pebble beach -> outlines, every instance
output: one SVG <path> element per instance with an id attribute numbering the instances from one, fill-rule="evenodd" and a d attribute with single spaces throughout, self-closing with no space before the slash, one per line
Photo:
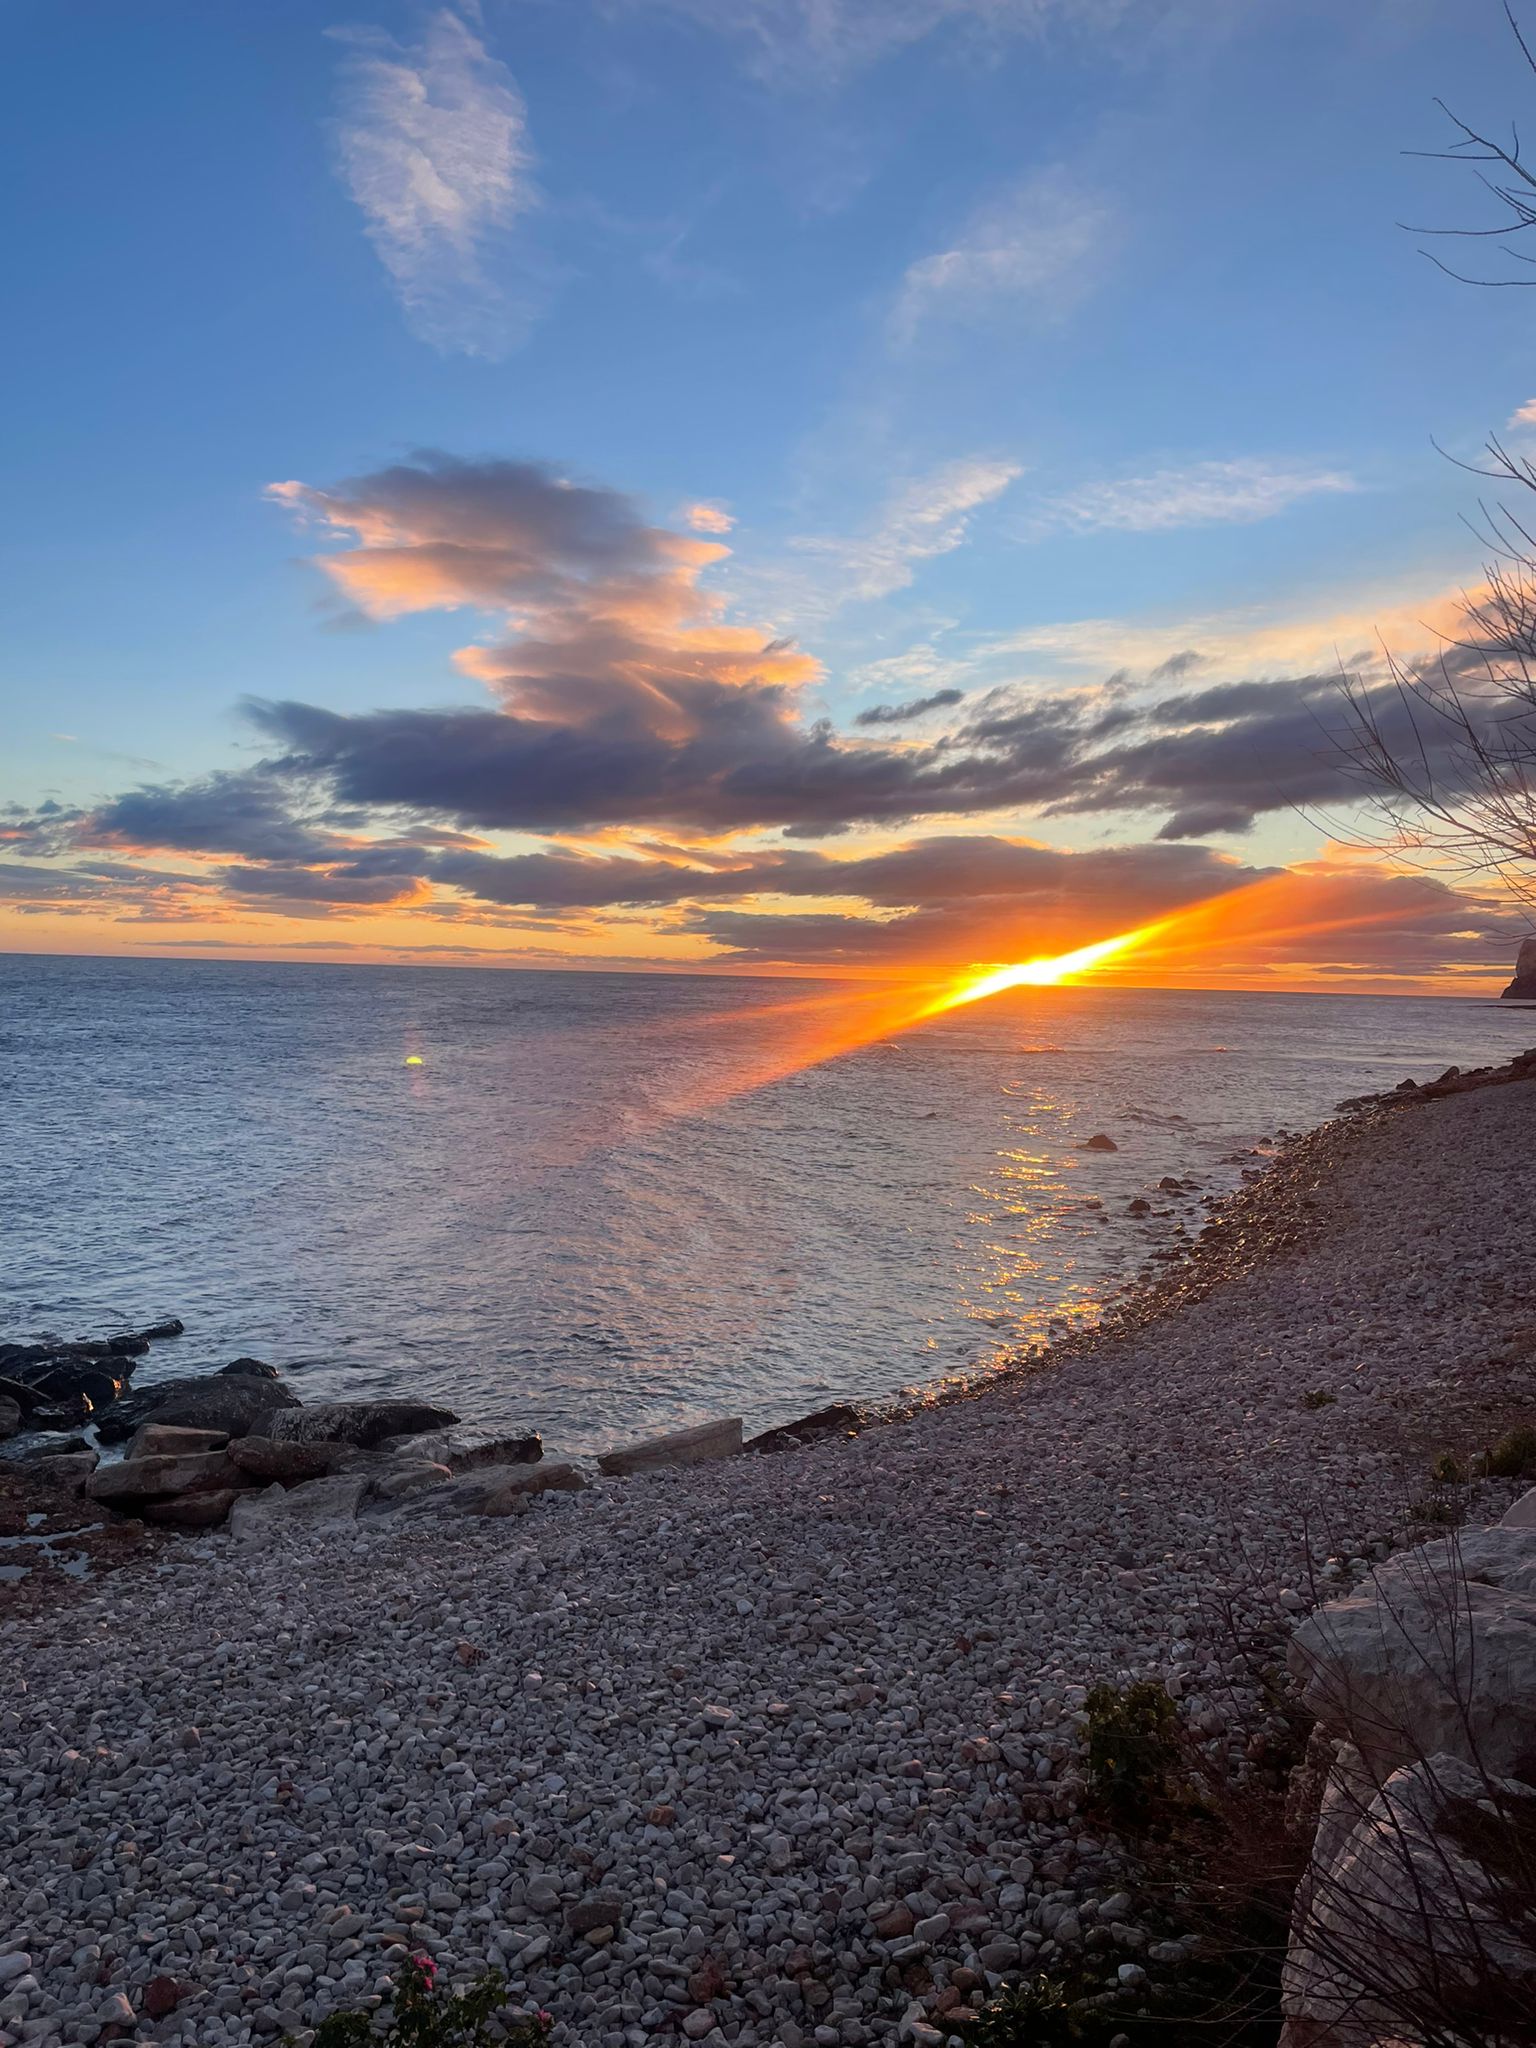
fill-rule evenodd
<path id="1" fill-rule="evenodd" d="M 1239 1766 L 1266 1725 L 1252 1654 L 1411 1535 L 1435 1453 L 1472 1447 L 1536 1410 L 1535 1079 L 1360 1111 L 1288 1144 L 1261 1180 L 1222 1205 L 1196 1248 L 1099 1325 L 967 1396 L 805 1448 L 546 1494 L 514 1520 L 431 1522 L 388 1516 L 246 1548 L 225 1532 L 153 1546 L 66 1605 L 27 1608 L 0 1628 L 0 2042 L 166 2041 L 212 2048 L 307 2035 L 330 2010 L 388 2000 L 391 1972 L 409 1951 L 430 1953 L 450 1981 L 500 1968 L 518 2005 L 549 2011 L 556 2043 L 618 2048 L 682 2040 L 756 2048 L 944 2041 L 950 2013 L 1084 1945 L 1126 1983 L 1165 1942 L 1139 1922 L 1128 1854 L 1084 1810 L 1079 1737 L 1086 1689 L 1099 1681 L 1164 1680 L 1197 1739 Z"/>

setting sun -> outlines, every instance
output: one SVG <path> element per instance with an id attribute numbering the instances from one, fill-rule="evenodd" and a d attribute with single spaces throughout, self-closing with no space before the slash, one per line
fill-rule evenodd
<path id="1" fill-rule="evenodd" d="M 1019 986 L 1052 986 L 1071 979 L 1122 952 L 1155 929 L 1145 926 L 1056 956 L 1039 958 L 1002 967 L 959 983 L 933 1002 L 927 1015 L 982 999 Z"/>

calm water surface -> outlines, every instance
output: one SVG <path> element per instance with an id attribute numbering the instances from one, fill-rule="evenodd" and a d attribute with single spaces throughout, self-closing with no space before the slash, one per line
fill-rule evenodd
<path id="1" fill-rule="evenodd" d="M 1144 1225 L 1125 1206 L 1169 1173 L 1224 1191 L 1268 1133 L 1313 1123 L 1341 1097 L 1442 1067 L 1504 1058 L 1536 1039 L 1532 1013 L 1476 1001 L 1061 989 L 1020 991 L 805 1066 L 858 1022 L 867 999 L 813 984 L 635 975 L 21 958 L 0 956 L 0 1109 L 7 1141 L 0 1335 L 85 1334 L 179 1313 L 188 1333 L 147 1360 L 137 1383 L 252 1353 L 284 1367 L 307 1399 L 418 1392 L 478 1423 L 538 1425 L 552 1445 L 579 1449 L 729 1411 L 760 1428 L 839 1396 L 871 1397 L 986 1363 L 1055 1319 L 1085 1316 L 1196 1208 Z M 1079 1149 L 1095 1130 L 1117 1140 L 1114 1155 Z"/>

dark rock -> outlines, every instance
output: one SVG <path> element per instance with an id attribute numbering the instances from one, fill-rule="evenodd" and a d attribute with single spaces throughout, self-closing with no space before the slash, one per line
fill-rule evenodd
<path id="1" fill-rule="evenodd" d="M 1528 1001 L 1536 1001 L 1536 936 L 1523 941 L 1518 953 L 1514 978 L 1502 992 L 1502 999 Z"/>
<path id="2" fill-rule="evenodd" d="M 1079 1148 L 1103 1152 L 1117 1152 L 1119 1148 L 1116 1142 L 1103 1133 L 1096 1133 L 1083 1142 Z"/>
<path id="3" fill-rule="evenodd" d="M 370 1450 L 391 1437 L 411 1436 L 450 1427 L 460 1420 L 454 1413 L 424 1403 L 400 1400 L 320 1403 L 271 1416 L 264 1432 L 275 1441 L 308 1443 L 339 1442 Z"/>
<path id="4" fill-rule="evenodd" d="M 191 1491 L 175 1498 L 148 1502 L 142 1510 L 144 1519 L 160 1525 L 184 1529 L 200 1529 L 221 1525 L 227 1518 L 234 1502 L 239 1496 L 240 1489 Z"/>
<path id="5" fill-rule="evenodd" d="M 149 1348 L 148 1338 L 142 1334 L 127 1334 L 113 1337 L 108 1342 L 108 1351 L 112 1357 L 135 1357 L 143 1355 Z"/>
<path id="6" fill-rule="evenodd" d="M 745 1451 L 770 1454 L 800 1447 L 828 1437 L 854 1435 L 866 1424 L 867 1418 L 861 1409 L 851 1404 L 838 1403 L 829 1405 L 791 1423 L 767 1430 L 749 1439 L 743 1447 Z"/>
<path id="7" fill-rule="evenodd" d="M 175 2010 L 181 1999 L 182 1993 L 181 1986 L 175 1978 L 168 1975 L 159 1975 L 150 1979 L 144 1989 L 142 2001 L 142 2009 L 145 2016 L 153 2021 L 167 2017 Z"/>
<path id="8" fill-rule="evenodd" d="M 242 1356 L 220 1369 L 220 1375 L 252 1377 L 276 1381 L 279 1377 L 277 1369 L 269 1364 L 251 1357 Z"/>
<path id="9" fill-rule="evenodd" d="M 18 1400 L 8 1396 L 0 1396 L 0 1439 L 12 1437 L 20 1432 L 22 1424 L 22 1409 Z"/>
<path id="10" fill-rule="evenodd" d="M 336 1442 L 306 1443 L 294 1441 L 275 1441 L 265 1436 L 254 1434 L 233 1440 L 228 1447 L 228 1455 L 236 1466 L 258 1480 L 292 1485 L 327 1476 L 357 1462 L 361 1455 L 352 1445 Z"/>
<path id="11" fill-rule="evenodd" d="M 147 1342 L 151 1342 L 178 1336 L 184 1333 L 185 1326 L 181 1320 L 173 1317 L 147 1328 L 139 1333 Z"/>
<path id="12" fill-rule="evenodd" d="M 1140 1197 L 1132 1199 L 1127 1206 L 1127 1213 L 1134 1215 L 1145 1215 L 1150 1213 L 1152 1205 L 1147 1199 Z"/>
<path id="13" fill-rule="evenodd" d="M 44 1409 L 70 1414 L 70 1420 L 78 1420 L 117 1401 L 127 1385 L 131 1367 L 112 1354 L 90 1355 L 63 1352 L 35 1360 L 14 1361 L 1 1368 L 6 1382 L 4 1391 L 26 1410 Z"/>
<path id="14" fill-rule="evenodd" d="M 276 1411 L 298 1407 L 298 1398 L 279 1382 L 243 1375 L 215 1374 L 164 1381 L 155 1386 L 138 1389 L 118 1402 L 101 1420 L 97 1431 L 104 1441 L 123 1441 L 146 1422 L 221 1431 L 233 1438 L 266 1432 L 267 1419 Z"/>
<path id="15" fill-rule="evenodd" d="M 573 1938 L 601 1928 L 618 1928 L 622 1922 L 624 1899 L 617 1891 L 596 1891 L 567 1906 L 564 1915 L 566 1930 Z"/>
<path id="16" fill-rule="evenodd" d="M 85 1437 L 71 1433 L 45 1435 L 41 1440 L 33 1439 L 23 1447 L 18 1447 L 6 1454 L 11 1463 L 33 1464 L 56 1456 L 67 1456 L 90 1451 L 96 1455 Z"/>

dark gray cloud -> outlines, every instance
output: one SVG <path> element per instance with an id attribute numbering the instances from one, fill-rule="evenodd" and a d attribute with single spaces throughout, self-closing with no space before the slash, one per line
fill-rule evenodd
<path id="1" fill-rule="evenodd" d="M 963 701 L 965 693 L 959 689 L 948 688 L 899 704 L 877 704 L 857 713 L 854 722 L 859 727 L 876 727 L 901 723 L 916 719 L 936 709 L 952 707 Z"/>

